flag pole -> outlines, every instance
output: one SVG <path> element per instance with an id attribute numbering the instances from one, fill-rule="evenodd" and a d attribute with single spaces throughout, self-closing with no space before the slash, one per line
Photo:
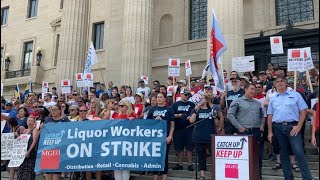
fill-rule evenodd
<path id="1" fill-rule="evenodd" d="M 311 82 L 310 73 L 309 75 L 309 70 L 306 70 L 306 79 L 308 82 L 310 89 L 311 93 L 313 93 L 313 87 Z"/>

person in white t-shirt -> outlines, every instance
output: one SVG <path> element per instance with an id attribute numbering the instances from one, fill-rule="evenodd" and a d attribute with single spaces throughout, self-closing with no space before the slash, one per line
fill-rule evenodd
<path id="1" fill-rule="evenodd" d="M 136 91 L 136 93 L 140 93 L 144 95 L 145 100 L 147 100 L 149 96 L 151 91 L 150 88 L 145 86 L 145 84 L 144 80 L 140 80 L 139 82 L 139 86 Z"/>
<path id="2" fill-rule="evenodd" d="M 52 101 L 52 95 L 50 93 L 46 93 L 44 96 L 44 105 L 42 105 L 48 109 L 53 106 L 56 105 L 56 102 Z"/>

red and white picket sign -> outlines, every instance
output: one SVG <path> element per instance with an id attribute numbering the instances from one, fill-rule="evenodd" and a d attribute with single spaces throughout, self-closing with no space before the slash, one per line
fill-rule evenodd
<path id="1" fill-rule="evenodd" d="M 86 88 L 87 87 L 93 87 L 93 74 L 91 73 L 85 73 L 84 76 L 85 76 L 85 80 L 84 80 Z"/>
<path id="2" fill-rule="evenodd" d="M 287 62 L 288 67 L 287 70 L 290 71 L 296 71 L 303 72 L 314 68 L 314 67 L 311 54 L 311 48 L 309 47 L 305 48 L 295 49 L 288 49 L 288 64 Z"/>
<path id="3" fill-rule="evenodd" d="M 283 51 L 283 47 L 282 36 L 273 36 L 275 37 L 270 37 L 271 53 L 272 54 L 281 54 L 285 53 Z"/>
<path id="4" fill-rule="evenodd" d="M 145 76 L 141 76 L 141 80 L 143 80 L 145 84 L 148 84 L 149 77 L 144 75 Z"/>
<path id="5" fill-rule="evenodd" d="M 168 72 L 168 76 L 180 76 L 180 59 L 171 59 L 170 57 L 169 61 Z"/>
<path id="6" fill-rule="evenodd" d="M 49 88 L 48 86 L 48 82 L 43 81 L 42 86 L 42 93 L 47 93 Z"/>
<path id="7" fill-rule="evenodd" d="M 190 76 L 192 73 L 191 65 L 191 61 L 189 60 L 188 59 L 185 63 L 186 76 Z"/>
<path id="8" fill-rule="evenodd" d="M 79 87 L 85 87 L 84 79 L 83 74 L 84 73 L 76 73 L 76 77 L 77 87 L 81 88 Z"/>
<path id="9" fill-rule="evenodd" d="M 71 84 L 70 80 L 64 79 L 66 80 L 61 80 L 61 91 L 64 95 L 65 94 L 71 93 Z"/>

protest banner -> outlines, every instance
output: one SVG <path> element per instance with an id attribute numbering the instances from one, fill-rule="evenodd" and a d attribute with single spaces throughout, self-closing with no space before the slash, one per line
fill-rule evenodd
<path id="1" fill-rule="evenodd" d="M 141 80 L 143 80 L 145 84 L 148 84 L 149 77 L 144 75 L 145 76 L 141 76 Z"/>
<path id="2" fill-rule="evenodd" d="M 306 47 L 308 48 L 292 49 L 288 49 L 288 55 L 287 70 L 290 71 L 296 71 L 303 72 L 314 68 L 314 67 L 311 55 L 311 51 L 310 47 Z"/>
<path id="3" fill-rule="evenodd" d="M 47 93 L 49 88 L 48 86 L 48 82 L 43 81 L 42 86 L 42 93 Z"/>
<path id="4" fill-rule="evenodd" d="M 248 136 L 219 136 L 215 136 L 214 148 L 215 174 L 215 180 L 226 180 L 230 178 L 237 179 L 249 179 L 249 149 Z"/>
<path id="5" fill-rule="evenodd" d="M 282 36 L 273 36 L 275 37 L 270 37 L 271 53 L 272 54 L 282 54 L 284 53 L 283 48 Z"/>
<path id="6" fill-rule="evenodd" d="M 232 58 L 232 69 L 233 71 L 242 72 L 246 72 L 255 71 L 254 56 L 245 56 L 243 57 L 236 57 Z"/>
<path id="7" fill-rule="evenodd" d="M 93 74 L 91 73 L 84 73 L 84 76 L 85 80 L 84 80 L 86 88 L 87 87 L 93 87 Z"/>
<path id="8" fill-rule="evenodd" d="M 168 72 L 168 76 L 180 76 L 180 59 L 171 59 L 170 57 L 169 61 Z"/>
<path id="9" fill-rule="evenodd" d="M 14 133 L 2 133 L 1 136 L 1 160 L 10 160 L 11 158 L 13 147 Z"/>
<path id="10" fill-rule="evenodd" d="M 71 93 L 71 85 L 70 80 L 68 80 L 64 79 L 66 80 L 61 80 L 61 91 L 64 95 L 65 94 Z"/>
<path id="11" fill-rule="evenodd" d="M 189 60 L 188 59 L 185 63 L 186 76 L 190 76 L 192 73 L 191 65 L 191 61 Z"/>
<path id="12" fill-rule="evenodd" d="M 304 71 L 306 71 L 310 70 L 314 68 L 314 65 L 312 59 L 311 52 L 311 48 L 309 47 L 305 47 L 307 48 L 302 48 L 302 49 L 304 56 Z"/>
<path id="13" fill-rule="evenodd" d="M 84 78 L 83 77 L 83 73 L 76 73 L 76 77 L 77 85 L 78 88 L 85 87 Z"/>
<path id="14" fill-rule="evenodd" d="M 167 128 L 166 121 L 158 120 L 139 120 L 119 120 L 103 121 L 105 120 L 95 121 L 71 122 L 46 124 L 41 132 L 35 169 L 36 172 L 66 172 L 89 171 L 114 170 L 158 171 L 164 170 L 164 165 L 166 150 L 166 145 L 165 140 L 167 136 Z"/>
<path id="15" fill-rule="evenodd" d="M 27 151 L 28 142 L 31 135 L 29 134 L 21 134 L 20 137 L 20 139 L 14 139 L 13 142 L 13 146 L 12 153 L 10 161 L 8 165 L 8 167 L 19 167 L 23 162 L 25 158 L 25 155 Z"/>

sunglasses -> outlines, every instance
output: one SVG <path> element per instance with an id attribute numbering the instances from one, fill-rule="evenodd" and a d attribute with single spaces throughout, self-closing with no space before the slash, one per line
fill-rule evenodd
<path id="1" fill-rule="evenodd" d="M 74 111 L 78 109 L 70 109 L 70 111 Z"/>
<path id="2" fill-rule="evenodd" d="M 72 94 L 73 96 L 77 96 L 77 94 Z"/>
<path id="3" fill-rule="evenodd" d="M 87 112 L 87 110 L 81 110 L 78 112 Z"/>
<path id="4" fill-rule="evenodd" d="M 31 108 L 38 108 L 38 106 L 34 106 Z"/>
<path id="5" fill-rule="evenodd" d="M 11 104 L 7 104 L 6 106 L 13 106 Z"/>
<path id="6" fill-rule="evenodd" d="M 127 105 L 119 105 L 119 107 L 125 107 Z"/>

